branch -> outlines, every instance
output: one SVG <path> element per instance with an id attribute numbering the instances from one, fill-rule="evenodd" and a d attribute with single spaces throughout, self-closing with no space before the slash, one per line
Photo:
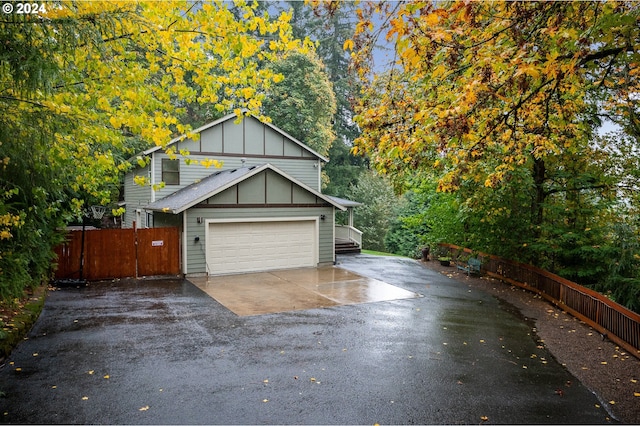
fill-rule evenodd
<path id="1" fill-rule="evenodd" d="M 611 56 L 616 56 L 624 52 L 634 52 L 633 46 L 627 45 L 629 46 L 615 48 L 611 48 L 589 54 L 583 57 L 580 61 L 580 65 L 584 65 L 588 62 L 597 60 L 605 58 Z M 564 55 L 560 57 L 563 59 L 570 59 L 573 55 Z"/>
<path id="2" fill-rule="evenodd" d="M 37 106 L 41 108 L 47 108 L 46 106 L 40 103 L 34 101 L 8 96 L 4 96 L 0 95 L 0 99 L 8 100 L 10 101 L 26 103 Z"/>
<path id="3" fill-rule="evenodd" d="M 565 188 L 567 187 L 551 189 L 544 191 L 546 197 L 547 196 L 555 193 L 566 192 L 574 192 L 586 190 L 607 189 L 611 187 L 611 185 L 603 184 L 599 184 L 601 185 L 585 186 L 570 188 Z"/>

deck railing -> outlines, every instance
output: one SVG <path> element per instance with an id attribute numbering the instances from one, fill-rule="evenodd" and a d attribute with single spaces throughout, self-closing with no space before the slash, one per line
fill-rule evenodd
<path id="1" fill-rule="evenodd" d="M 363 232 L 354 227 L 346 225 L 335 225 L 335 239 L 345 239 L 356 243 L 360 247 L 362 247 L 362 236 Z"/>
<path id="2" fill-rule="evenodd" d="M 440 244 L 441 248 L 447 250 L 454 261 L 461 256 L 468 256 L 472 254 L 482 261 L 482 272 L 487 275 L 534 292 L 587 324 L 636 357 L 640 359 L 640 315 L 609 299 L 603 295 L 552 273 L 536 267 L 496 256 L 483 253 L 473 252 L 469 249 L 449 244 Z"/>

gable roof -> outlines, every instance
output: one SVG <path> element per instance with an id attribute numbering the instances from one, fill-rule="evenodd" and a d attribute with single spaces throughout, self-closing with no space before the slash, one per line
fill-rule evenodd
<path id="1" fill-rule="evenodd" d="M 329 162 L 329 159 L 321 155 L 302 142 L 298 140 L 286 132 L 272 124 L 264 122 L 253 115 L 249 115 L 245 117 L 251 117 L 298 145 L 314 156 L 325 162 Z M 232 113 L 193 130 L 192 133 L 200 133 L 210 128 L 221 124 L 232 119 L 236 119 L 239 115 Z M 142 152 L 143 155 L 148 155 L 164 148 L 161 146 L 155 146 Z M 166 146 L 169 146 L 186 139 L 186 135 L 184 134 L 171 140 Z"/>
<path id="2" fill-rule="evenodd" d="M 146 210 L 178 214 L 197 204 L 202 202 L 211 197 L 265 170 L 271 170 L 292 182 L 321 199 L 339 209 L 345 211 L 346 207 L 338 203 L 331 198 L 317 191 L 292 177 L 268 163 L 260 165 L 244 167 L 231 170 L 219 171 L 197 182 L 191 184 L 169 195 L 146 206 Z"/>

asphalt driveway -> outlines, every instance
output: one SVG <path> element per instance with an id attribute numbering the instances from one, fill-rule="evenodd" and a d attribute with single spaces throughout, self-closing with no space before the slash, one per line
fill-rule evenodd
<path id="1" fill-rule="evenodd" d="M 341 268 L 420 294 L 424 297 L 238 317 L 189 281 L 124 281 L 96 283 L 84 289 L 65 289 L 50 293 L 44 309 L 29 338 L 18 347 L 0 371 L 0 414 L 4 423 L 131 424 L 489 424 L 605 424 L 607 416 L 596 397 L 551 357 L 528 324 L 511 306 L 407 259 L 352 255 L 338 258 Z"/>

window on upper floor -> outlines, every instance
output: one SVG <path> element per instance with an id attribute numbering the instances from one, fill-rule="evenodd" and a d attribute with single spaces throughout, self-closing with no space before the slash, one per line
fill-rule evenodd
<path id="1" fill-rule="evenodd" d="M 162 159 L 162 181 L 167 185 L 180 185 L 180 160 L 178 159 L 174 160 L 170 159 Z"/>

